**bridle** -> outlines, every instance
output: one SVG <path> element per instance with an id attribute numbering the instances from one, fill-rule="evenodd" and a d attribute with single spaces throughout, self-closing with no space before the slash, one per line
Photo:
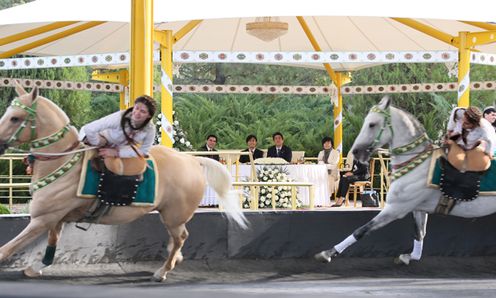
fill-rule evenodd
<path id="1" fill-rule="evenodd" d="M 381 114 L 384 118 L 383 124 L 373 141 L 367 148 L 368 153 L 372 153 L 380 141 L 384 131 L 389 128 L 391 135 L 391 141 L 388 143 L 390 148 L 391 156 L 410 155 L 414 155 L 414 157 L 403 163 L 396 165 L 392 165 L 391 182 L 408 173 L 422 163 L 431 156 L 434 149 L 432 145 L 432 142 L 425 132 L 423 134 L 408 144 L 394 148 L 392 148 L 391 144 L 394 134 L 391 118 L 391 112 L 389 107 L 386 109 L 381 109 L 377 106 L 373 106 L 370 111 Z M 420 152 L 408 152 L 427 142 L 429 144 Z"/>
<path id="2" fill-rule="evenodd" d="M 30 126 L 31 130 L 30 138 L 29 141 L 32 149 L 37 149 L 46 147 L 59 141 L 70 131 L 71 127 L 68 122 L 63 128 L 48 136 L 36 139 L 36 119 L 37 99 L 33 100 L 33 104 L 29 107 L 20 102 L 19 98 L 15 97 L 10 106 L 19 108 L 26 112 L 27 116 L 16 131 L 6 143 L 7 146 L 19 140 L 19 137 L 26 127 Z M 32 193 L 50 184 L 70 171 L 81 159 L 83 155 L 80 149 L 75 152 L 68 152 L 71 150 L 79 146 L 80 142 L 77 142 L 64 152 L 60 153 L 46 153 L 30 151 L 30 154 L 34 155 L 36 159 L 45 160 L 54 159 L 63 156 L 73 154 L 73 156 L 59 167 L 50 173 L 39 179 L 31 183 L 31 189 Z M 40 158 L 36 156 L 45 156 L 58 156 L 53 158 L 48 157 Z M 84 148 L 84 150 L 88 150 L 88 148 Z"/>

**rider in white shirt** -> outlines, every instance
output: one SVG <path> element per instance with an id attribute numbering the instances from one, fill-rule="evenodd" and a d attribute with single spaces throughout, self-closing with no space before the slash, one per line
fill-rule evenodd
<path id="1" fill-rule="evenodd" d="M 455 108 L 452 112 L 449 119 L 447 128 L 448 132 L 448 138 L 456 143 L 465 150 L 470 150 L 478 146 L 488 155 L 492 157 L 496 148 L 496 134 L 494 129 L 488 121 L 482 117 L 481 111 L 475 107 L 468 107 L 467 109 L 461 108 Z"/>
<path id="2" fill-rule="evenodd" d="M 140 156 L 148 156 L 149 151 L 154 142 L 156 130 L 154 125 L 151 120 L 156 110 L 156 103 L 152 97 L 144 95 L 136 99 L 134 106 L 124 111 L 119 111 L 87 124 L 81 128 L 80 135 L 80 139 L 86 138 L 86 141 L 89 145 L 103 147 L 99 149 L 99 155 L 103 157 L 113 157 L 128 158 Z"/>

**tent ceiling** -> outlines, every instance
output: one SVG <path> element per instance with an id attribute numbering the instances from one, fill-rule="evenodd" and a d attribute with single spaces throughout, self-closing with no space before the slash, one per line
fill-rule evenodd
<path id="1" fill-rule="evenodd" d="M 117 5 L 115 0 L 100 1 L 99 8 L 87 9 L 94 0 L 82 2 L 85 9 L 74 9 L 75 0 L 58 1 L 54 0 L 39 0 L 28 4 L 0 11 L 0 38 L 47 24 L 49 20 L 59 21 L 80 20 L 108 20 L 109 22 L 23 53 L 38 56 L 94 54 L 129 51 L 130 42 L 129 21 L 129 1 L 117 1 L 127 4 L 115 11 Z M 304 16 L 306 21 L 323 51 L 433 51 L 456 50 L 456 48 L 397 22 L 390 18 L 380 17 L 312 16 Z M 174 50 L 204 51 L 314 51 L 296 17 L 280 17 L 280 21 L 288 22 L 289 28 L 288 33 L 271 42 L 264 42 L 246 33 L 245 29 L 246 23 L 254 21 L 254 17 L 206 19 L 197 27 L 174 46 Z M 475 32 L 485 30 L 454 20 L 430 19 L 415 19 L 451 35 L 458 35 L 459 30 Z M 155 10 L 156 29 L 164 30 L 168 29 L 176 31 L 185 25 L 187 21 L 163 22 L 173 17 L 160 14 L 172 10 L 161 7 L 169 1 L 155 0 Z M 67 27 L 11 44 L 0 46 L 0 53 L 69 28 Z M 368 66 L 360 63 L 347 64 L 337 63 L 331 65 L 337 70 L 354 70 Z M 477 47 L 481 52 L 496 53 L 496 44 Z M 43 15 L 39 13 L 32 17 L 32 10 L 51 12 Z M 230 9 L 225 15 L 238 15 L 241 13 Z M 322 67 L 314 63 L 313 67 Z M 67 14 L 64 6 L 69 9 Z M 82 24 L 78 23 L 70 27 Z M 184 1 L 179 1 L 184 5 Z"/>

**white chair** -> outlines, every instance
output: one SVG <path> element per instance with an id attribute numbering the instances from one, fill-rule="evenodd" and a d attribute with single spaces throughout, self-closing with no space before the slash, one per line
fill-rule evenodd
<path id="1" fill-rule="evenodd" d="M 291 163 L 295 164 L 296 163 L 302 162 L 304 159 L 305 151 L 292 151 L 292 158 Z"/>

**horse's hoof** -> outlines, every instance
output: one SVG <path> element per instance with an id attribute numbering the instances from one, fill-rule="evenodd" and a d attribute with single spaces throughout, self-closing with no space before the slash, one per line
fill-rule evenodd
<path id="1" fill-rule="evenodd" d="M 182 254 L 178 254 L 176 257 L 176 264 L 179 264 L 183 262 L 184 258 Z"/>
<path id="2" fill-rule="evenodd" d="M 162 277 L 153 275 L 151 279 L 151 281 L 156 282 L 163 282 L 167 279 L 166 278 L 165 276 Z"/>
<path id="3" fill-rule="evenodd" d="M 408 254 L 401 254 L 399 257 L 395 258 L 394 263 L 400 265 L 409 265 L 410 261 L 410 255 Z"/>
<path id="4" fill-rule="evenodd" d="M 40 270 L 37 271 L 32 268 L 33 267 L 29 267 L 24 270 L 23 269 L 23 273 L 26 277 L 33 278 L 38 278 L 42 276 L 42 271 Z"/>
<path id="5" fill-rule="evenodd" d="M 324 250 L 319 253 L 315 254 L 314 257 L 315 260 L 323 263 L 327 263 L 331 262 L 332 257 L 331 256 L 331 252 L 328 250 Z"/>

